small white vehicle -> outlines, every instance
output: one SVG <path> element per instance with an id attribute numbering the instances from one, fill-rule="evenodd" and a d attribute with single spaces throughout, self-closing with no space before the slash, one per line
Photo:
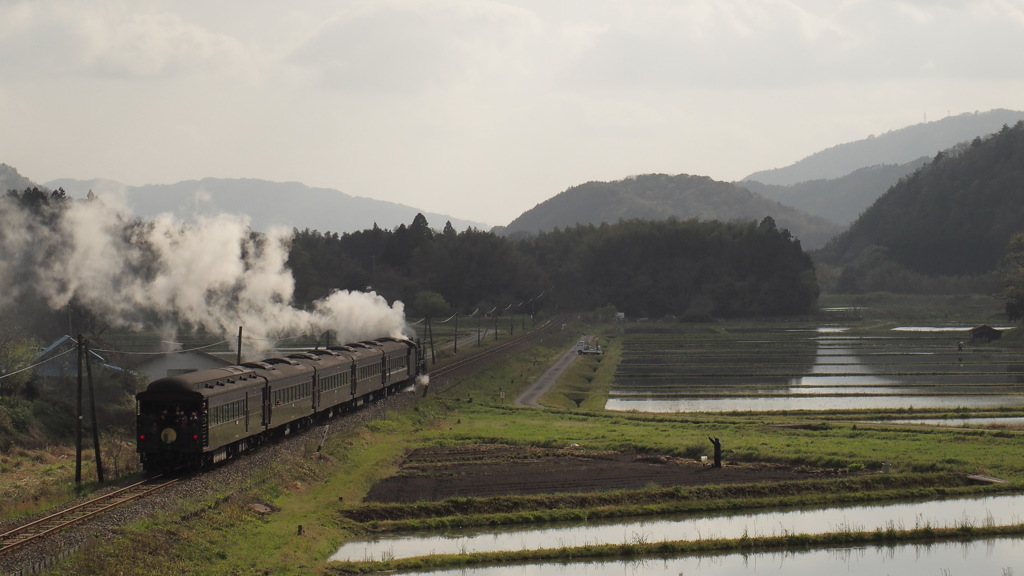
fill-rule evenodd
<path id="1" fill-rule="evenodd" d="M 602 354 L 603 352 L 600 346 L 595 347 L 590 345 L 587 341 L 581 340 L 576 344 L 577 353 L 581 355 L 586 354 Z"/>

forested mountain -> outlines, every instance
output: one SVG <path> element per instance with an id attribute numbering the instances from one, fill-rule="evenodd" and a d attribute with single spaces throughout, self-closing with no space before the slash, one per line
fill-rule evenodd
<path id="1" fill-rule="evenodd" d="M 905 164 L 923 156 L 931 157 L 937 152 L 974 138 L 996 132 L 1004 125 L 1012 125 L 1024 118 L 1024 111 L 996 110 L 963 114 L 931 122 L 925 122 L 853 142 L 837 145 L 809 156 L 787 167 L 755 172 L 742 180 L 753 180 L 764 184 L 789 185 L 812 180 L 839 178 L 861 168 L 887 164 Z"/>
<path id="2" fill-rule="evenodd" d="M 704 176 L 648 174 L 611 182 L 590 182 L 570 188 L 524 213 L 505 228 L 504 233 L 528 232 L 533 233 L 586 224 L 614 223 L 624 219 L 663 220 L 668 218 L 731 221 L 759 221 L 767 216 L 771 216 L 780 228 L 788 229 L 807 248 L 820 247 L 841 230 L 840 226 L 821 217 L 810 215 L 732 184 L 713 180 Z"/>
<path id="3" fill-rule="evenodd" d="M 161 213 L 171 213 L 185 222 L 194 222 L 197 215 L 210 215 L 221 212 L 248 215 L 255 230 L 265 231 L 271 226 L 283 226 L 287 228 L 311 228 L 325 231 L 352 232 L 378 225 L 389 229 L 410 221 L 423 210 L 399 204 L 349 195 L 334 189 L 312 187 L 296 182 L 276 182 L 254 179 L 232 179 L 206 178 L 163 185 L 128 186 L 108 180 L 84 180 L 63 179 L 45 183 L 50 189 L 62 188 L 70 195 L 83 198 L 90 189 L 101 198 L 107 195 L 123 196 L 135 215 L 150 218 Z M 481 227 L 486 225 L 426 211 L 427 216 L 436 221 L 451 221 L 456 228 Z"/>
<path id="4" fill-rule="evenodd" d="M 770 185 L 750 180 L 737 183 L 758 194 L 809 213 L 824 217 L 846 227 L 902 177 L 909 175 L 929 161 L 930 157 L 923 157 L 908 163 L 865 167 L 839 178 L 815 180 L 789 185 Z"/>
<path id="5" fill-rule="evenodd" d="M 27 178 L 21 175 L 15 168 L 8 165 L 0 163 L 0 195 L 10 190 L 16 190 L 20 191 L 32 187 L 33 183 Z"/>
<path id="6" fill-rule="evenodd" d="M 847 271 L 857 270 L 870 262 L 875 269 L 888 262 L 917 274 L 954 276 L 977 275 L 993 271 L 1002 260 L 1011 236 L 1024 230 L 1024 121 L 984 138 L 979 138 L 939 154 L 928 164 L 899 182 L 875 202 L 850 228 L 827 245 L 819 254 L 823 262 L 847 266 Z M 852 274 L 847 283 L 856 281 Z"/>

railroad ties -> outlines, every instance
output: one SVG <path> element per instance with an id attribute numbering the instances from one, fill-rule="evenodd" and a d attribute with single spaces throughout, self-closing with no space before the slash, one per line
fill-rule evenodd
<path id="1" fill-rule="evenodd" d="M 177 478 L 167 479 L 157 476 L 127 486 L 23 525 L 0 535 L 0 556 L 8 553 L 32 541 L 62 530 L 126 503 L 166 487 L 178 481 Z"/>

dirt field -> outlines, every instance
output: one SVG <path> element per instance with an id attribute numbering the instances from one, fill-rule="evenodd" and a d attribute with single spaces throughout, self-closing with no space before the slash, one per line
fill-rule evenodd
<path id="1" fill-rule="evenodd" d="M 806 479 L 828 475 L 828 471 L 785 468 L 779 465 L 725 462 L 721 469 L 695 461 L 654 456 L 606 452 L 596 453 L 573 447 L 558 450 L 497 445 L 477 445 L 468 447 L 436 448 L 417 450 L 406 457 L 398 474 L 375 485 L 366 497 L 369 502 L 410 502 L 442 499 L 455 496 L 477 497 L 644 488 L 656 485 L 662 487 L 706 484 L 745 483 Z"/>

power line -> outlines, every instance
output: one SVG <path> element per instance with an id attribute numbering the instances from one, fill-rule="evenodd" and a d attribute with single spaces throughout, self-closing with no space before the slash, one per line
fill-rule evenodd
<path id="1" fill-rule="evenodd" d="M 0 375 L 0 381 L 26 371 L 31 370 L 46 363 L 61 357 L 76 350 L 72 348 L 47 359 L 12 372 Z"/>

